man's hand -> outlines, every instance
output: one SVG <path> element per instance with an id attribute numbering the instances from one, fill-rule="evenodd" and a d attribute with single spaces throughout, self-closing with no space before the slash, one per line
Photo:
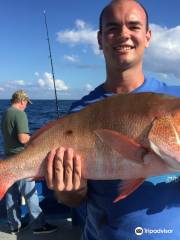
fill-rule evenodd
<path id="1" fill-rule="evenodd" d="M 18 134 L 18 138 L 19 142 L 23 144 L 27 144 L 28 143 L 30 139 L 30 135 L 26 133 L 20 133 L 22 134 Z"/>
<path id="2" fill-rule="evenodd" d="M 81 174 L 81 160 L 82 160 L 81 156 L 75 153 L 73 149 L 70 148 L 66 149 L 64 147 L 60 147 L 60 148 L 52 150 L 47 156 L 46 161 L 46 172 L 45 177 L 48 188 L 52 189 L 56 191 L 56 196 L 59 201 L 64 203 L 67 205 L 71 206 L 75 206 L 77 205 L 85 198 L 87 190 L 87 183 L 85 179 L 82 179 Z"/>

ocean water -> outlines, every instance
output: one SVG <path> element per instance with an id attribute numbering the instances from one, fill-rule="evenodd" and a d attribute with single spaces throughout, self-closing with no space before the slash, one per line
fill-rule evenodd
<path id="1" fill-rule="evenodd" d="M 26 109 L 27 116 L 28 116 L 30 132 L 32 134 L 38 129 L 51 120 L 53 120 L 57 118 L 56 105 L 54 100 L 33 100 L 33 104 L 28 106 Z M 62 100 L 58 102 L 59 108 L 60 117 L 61 117 L 66 114 L 70 107 L 73 101 L 74 100 Z M 4 110 L 10 106 L 10 101 L 8 100 L 0 100 L 0 120 Z M 3 143 L 1 131 L 0 132 L 0 156 L 2 156 L 4 152 L 3 151 Z"/>

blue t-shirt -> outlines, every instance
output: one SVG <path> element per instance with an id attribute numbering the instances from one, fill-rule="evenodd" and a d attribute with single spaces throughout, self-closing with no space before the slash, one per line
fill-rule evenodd
<path id="1" fill-rule="evenodd" d="M 120 180 L 108 180 L 104 181 L 96 180 L 88 180 L 88 197 L 86 202 L 79 209 L 83 208 L 86 213 L 85 223 L 82 238 L 84 240 L 167 240 L 176 240 L 180 239 L 180 174 L 168 174 L 170 175 L 158 176 L 149 178 L 134 192 L 124 199 L 115 204 L 113 201 L 118 195 Z M 166 84 L 155 79 L 148 79 L 146 78 L 143 84 L 132 92 L 134 93 L 143 92 L 149 92 L 162 93 L 175 96 L 180 97 L 180 86 L 167 86 Z M 105 91 L 102 84 L 88 95 L 73 104 L 71 108 L 71 112 L 78 111 L 90 104 L 106 97 L 113 95 L 113 93 Z"/>

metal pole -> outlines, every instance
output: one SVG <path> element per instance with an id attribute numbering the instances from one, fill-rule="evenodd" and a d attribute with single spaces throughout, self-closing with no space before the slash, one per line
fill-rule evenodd
<path id="1" fill-rule="evenodd" d="M 45 22 L 46 30 L 48 44 L 49 52 L 49 56 L 51 65 L 51 69 L 53 81 L 54 87 L 55 96 L 56 104 L 57 118 L 58 118 L 60 117 L 59 110 L 57 95 L 56 85 L 55 80 L 54 71 L 52 57 L 50 43 L 48 29 L 47 21 L 46 16 L 46 12 L 44 11 Z"/>

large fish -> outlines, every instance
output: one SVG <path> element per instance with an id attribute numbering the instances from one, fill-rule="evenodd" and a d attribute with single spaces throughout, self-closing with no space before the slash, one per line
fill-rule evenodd
<path id="1" fill-rule="evenodd" d="M 75 149 L 77 153 L 81 154 L 83 158 L 82 163 L 82 176 L 87 179 L 105 180 L 116 179 L 123 179 L 121 192 L 115 201 L 122 199 L 127 196 L 143 183 L 144 179 L 148 177 L 174 172 L 180 171 L 180 99 L 173 97 L 160 94 L 148 93 L 139 93 L 137 94 L 124 94 L 116 95 L 90 105 L 84 109 L 77 113 L 73 113 L 58 120 L 49 123 L 35 133 L 31 139 L 25 150 L 18 154 L 0 161 L 0 197 L 2 198 L 9 187 L 16 181 L 25 178 L 36 177 L 43 177 L 45 172 L 45 163 L 44 159 L 49 151 L 60 146 L 69 147 Z"/>

